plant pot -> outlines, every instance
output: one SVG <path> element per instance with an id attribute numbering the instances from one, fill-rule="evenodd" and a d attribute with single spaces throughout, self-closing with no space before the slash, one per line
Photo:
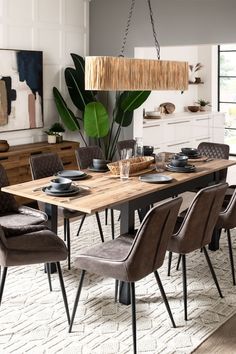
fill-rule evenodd
<path id="1" fill-rule="evenodd" d="M 56 135 L 48 135 L 48 143 L 51 144 L 55 144 L 56 142 L 56 137 L 57 139 Z"/>
<path id="2" fill-rule="evenodd" d="M 61 135 L 56 135 L 56 143 L 62 143 L 63 141 L 63 136 Z"/>

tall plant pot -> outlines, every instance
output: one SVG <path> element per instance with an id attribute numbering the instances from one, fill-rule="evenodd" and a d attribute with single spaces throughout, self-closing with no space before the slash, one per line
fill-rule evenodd
<path id="1" fill-rule="evenodd" d="M 51 144 L 55 144 L 56 142 L 56 135 L 48 135 L 48 143 Z"/>

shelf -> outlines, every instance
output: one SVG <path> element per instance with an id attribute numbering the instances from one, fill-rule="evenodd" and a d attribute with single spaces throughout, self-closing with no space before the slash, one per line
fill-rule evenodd
<path id="1" fill-rule="evenodd" d="M 194 83 L 190 82 L 187 84 L 191 85 L 195 85 L 204 84 L 204 82 L 195 83 L 197 82 Z"/>

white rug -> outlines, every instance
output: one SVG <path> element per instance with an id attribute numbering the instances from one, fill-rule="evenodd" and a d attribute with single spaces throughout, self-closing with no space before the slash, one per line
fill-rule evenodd
<path id="1" fill-rule="evenodd" d="M 91 353 L 102 354 L 132 353 L 132 335 L 130 306 L 125 306 L 114 302 L 114 280 L 87 274 L 81 296 L 81 300 L 78 307 L 72 334 L 68 334 L 68 327 L 58 282 L 57 274 L 53 274 L 53 292 L 49 293 L 47 278 L 43 271 L 42 265 L 9 269 L 3 300 L 0 310 L 0 354 L 10 353 L 19 354 L 23 353 L 38 354 L 48 353 L 87 354 Z M 136 284 L 137 310 L 138 353 L 153 354 L 186 354 L 191 352 L 222 324 L 236 312 L 236 288 L 232 286 L 230 267 L 228 259 L 228 249 L 223 235 L 220 250 L 210 254 L 224 297 L 220 298 L 211 277 L 203 254 L 197 251 L 187 259 L 188 290 L 188 303 L 189 321 L 185 324 L 183 312 L 182 289 L 182 280 L 181 271 L 175 270 L 177 256 L 173 260 L 173 265 L 171 277 L 166 276 L 166 262 L 160 270 L 160 274 L 177 327 L 172 329 L 169 317 L 163 304 L 158 287 L 152 275 Z M 72 223 L 72 257 L 81 249 L 100 241 L 97 232 L 97 227 L 95 217 L 88 217 L 79 238 L 75 236 L 79 221 Z M 66 261 L 62 265 L 70 309 L 71 312 L 78 284 L 80 273 L 72 264 L 72 269 L 68 272 Z M 106 236 L 106 240 L 110 240 L 110 225 L 103 227 Z M 234 250 L 236 245 L 234 237 Z"/>

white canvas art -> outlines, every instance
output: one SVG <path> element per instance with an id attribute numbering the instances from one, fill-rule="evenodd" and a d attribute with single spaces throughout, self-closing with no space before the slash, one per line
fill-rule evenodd
<path id="1" fill-rule="evenodd" d="M 42 58 L 42 51 L 12 50 L 0 50 L 0 132 L 17 130 L 38 128 L 43 127 L 43 95 L 42 72 L 43 65 Z"/>

